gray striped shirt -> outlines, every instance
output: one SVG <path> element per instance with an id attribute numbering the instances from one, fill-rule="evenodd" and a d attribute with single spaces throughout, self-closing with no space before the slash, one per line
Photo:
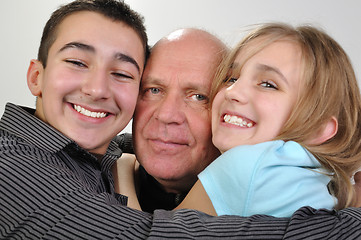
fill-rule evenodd
<path id="1" fill-rule="evenodd" d="M 51 127 L 33 116 L 34 110 L 22 108 L 8 103 L 0 124 L 0 239 L 161 239 L 217 239 L 221 238 L 246 239 L 361 239 L 361 208 L 350 208 L 338 212 L 323 210 L 317 211 L 309 207 L 301 208 L 289 219 L 258 215 L 246 218 L 231 216 L 211 217 L 193 210 L 166 211 L 157 209 L 153 215 L 125 207 L 126 197 L 114 193 L 114 185 L 110 169 L 112 165 L 122 153 L 115 141 L 111 143 L 106 153 L 100 162 L 92 155 Z"/>

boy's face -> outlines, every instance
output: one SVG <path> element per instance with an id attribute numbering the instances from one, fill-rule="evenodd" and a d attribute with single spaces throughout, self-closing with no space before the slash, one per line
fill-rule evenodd
<path id="1" fill-rule="evenodd" d="M 40 62 L 33 60 L 30 65 L 28 72 L 28 84 L 31 91 L 38 98 L 36 116 L 79 144 L 83 148 L 95 154 L 104 154 L 112 138 L 126 126 L 132 117 L 138 95 L 140 79 L 144 64 L 144 49 L 141 41 L 135 31 L 123 23 L 110 20 L 102 15 L 94 12 L 82 11 L 71 15 L 65 18 L 58 28 L 55 41 L 49 50 L 47 65 L 45 70 Z"/>

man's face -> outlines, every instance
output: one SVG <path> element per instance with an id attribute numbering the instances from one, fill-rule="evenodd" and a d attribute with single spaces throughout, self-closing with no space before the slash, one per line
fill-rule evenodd
<path id="1" fill-rule="evenodd" d="M 97 13 L 82 11 L 68 16 L 59 26 L 55 41 L 49 50 L 48 60 L 45 70 L 40 62 L 33 60 L 28 70 L 28 83 L 33 95 L 38 96 L 36 115 L 45 122 L 51 125 L 89 151 L 96 154 L 104 154 L 112 138 L 126 126 L 133 114 L 139 89 L 140 79 L 144 63 L 144 51 L 140 38 L 132 29 L 123 23 L 113 21 Z"/>
<path id="2" fill-rule="evenodd" d="M 169 191 L 179 188 L 189 188 L 196 180 L 197 174 L 219 155 L 219 151 L 212 145 L 211 136 L 209 102 L 209 94 L 212 78 L 216 69 L 215 56 L 205 48 L 194 49 L 193 47 L 167 44 L 154 49 L 148 62 L 143 76 L 133 124 L 133 131 L 136 155 L 141 165 Z"/>

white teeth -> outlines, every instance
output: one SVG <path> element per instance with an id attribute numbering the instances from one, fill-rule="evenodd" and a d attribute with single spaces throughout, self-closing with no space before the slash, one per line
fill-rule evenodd
<path id="1" fill-rule="evenodd" d="M 107 116 L 107 114 L 103 112 L 93 112 L 83 108 L 84 107 L 82 107 L 78 105 L 74 105 L 74 109 L 78 112 L 86 116 L 96 118 L 103 118 Z"/>
<path id="2" fill-rule="evenodd" d="M 249 127 L 249 128 L 253 126 L 253 123 L 251 122 L 247 122 L 247 121 L 242 119 L 242 118 L 235 116 L 231 116 L 227 114 L 225 115 L 224 116 L 224 120 L 227 124 L 228 123 L 244 127 Z"/>
<path id="3" fill-rule="evenodd" d="M 231 123 L 239 124 L 239 120 L 236 116 L 232 116 L 230 120 Z"/>

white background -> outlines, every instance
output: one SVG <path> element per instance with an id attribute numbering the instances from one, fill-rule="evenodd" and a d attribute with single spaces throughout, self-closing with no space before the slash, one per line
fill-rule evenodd
<path id="1" fill-rule="evenodd" d="M 125 0 L 129 5 L 144 16 L 149 38 L 151 45 L 168 33 L 180 27 L 199 27 L 214 33 L 232 47 L 239 40 L 246 29 L 253 24 L 272 21 L 283 21 L 294 25 L 308 23 L 322 28 L 340 43 L 349 55 L 354 67 L 360 84 L 361 64 L 361 0 L 245 0 Z M 35 99 L 28 90 L 26 82 L 26 73 L 30 59 L 36 58 L 43 27 L 51 14 L 59 5 L 69 2 L 69 0 L 0 0 L 0 81 L 0 115 L 2 115 L 6 101 L 22 105 L 34 107 Z M 130 132 L 129 124 L 125 131 Z"/>

